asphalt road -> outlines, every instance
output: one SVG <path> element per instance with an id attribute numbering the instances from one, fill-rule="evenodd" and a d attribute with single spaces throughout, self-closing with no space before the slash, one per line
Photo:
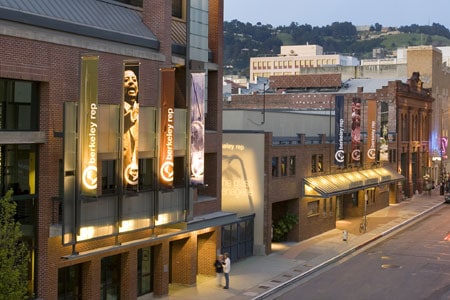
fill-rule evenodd
<path id="1" fill-rule="evenodd" d="M 271 299 L 284 300 L 298 299 L 319 300 L 337 300 L 341 299 L 352 300 L 381 300 L 385 299 L 408 300 L 422 299 L 439 300 L 450 300 L 450 205 L 443 205 L 438 209 L 433 211 L 423 219 L 392 235 L 388 236 L 369 248 L 365 248 L 292 286 L 274 295 Z"/>

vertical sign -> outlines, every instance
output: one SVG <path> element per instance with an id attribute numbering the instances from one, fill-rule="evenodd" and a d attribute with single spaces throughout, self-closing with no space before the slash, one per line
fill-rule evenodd
<path id="1" fill-rule="evenodd" d="M 341 166 L 344 164 L 345 153 L 344 152 L 344 117 L 343 119 L 344 113 L 344 97 L 340 95 L 335 97 L 335 156 L 334 154 L 335 160 L 335 164 Z"/>
<path id="2" fill-rule="evenodd" d="M 376 118 L 376 111 L 377 107 L 376 102 L 375 100 L 368 100 L 367 119 L 368 136 L 367 143 L 368 141 L 367 157 L 367 161 L 370 162 L 375 162 L 376 158 L 376 133 L 377 129 Z"/>
<path id="3" fill-rule="evenodd" d="M 123 182 L 125 188 L 135 190 L 138 184 L 138 157 L 139 125 L 139 103 L 138 99 L 139 89 L 139 65 L 135 63 L 125 63 L 124 68 L 123 95 L 123 137 L 122 141 L 123 155 Z"/>
<path id="4" fill-rule="evenodd" d="M 380 144 L 379 148 L 380 154 L 380 161 L 388 161 L 389 159 L 388 135 L 388 104 L 385 102 L 381 102 L 380 109 L 380 120 L 381 124 L 380 135 Z"/>
<path id="5" fill-rule="evenodd" d="M 98 56 L 83 56 L 81 64 L 81 76 L 80 99 L 80 143 L 81 165 L 81 194 L 88 196 L 97 196 L 97 158 L 98 136 L 98 120 L 97 116 L 98 108 Z"/>
<path id="6" fill-rule="evenodd" d="M 352 106 L 351 137 L 351 146 L 352 144 L 351 156 L 352 162 L 360 162 L 361 158 L 360 150 L 361 136 L 361 99 L 356 97 L 352 99 Z"/>
<path id="7" fill-rule="evenodd" d="M 440 140 L 440 149 L 441 161 L 442 159 L 446 159 L 448 158 L 447 156 L 448 138 L 449 137 L 443 136 Z"/>
<path id="8" fill-rule="evenodd" d="M 191 93 L 190 116 L 191 133 L 190 158 L 190 176 L 192 184 L 203 184 L 204 178 L 204 120 L 204 111 L 205 89 L 205 73 L 193 73 L 191 83 Z"/>
<path id="9" fill-rule="evenodd" d="M 174 108 L 175 74 L 175 68 L 166 68 L 160 70 L 161 74 L 161 103 L 160 138 L 159 169 L 159 181 L 162 186 L 172 187 L 174 175 Z"/>

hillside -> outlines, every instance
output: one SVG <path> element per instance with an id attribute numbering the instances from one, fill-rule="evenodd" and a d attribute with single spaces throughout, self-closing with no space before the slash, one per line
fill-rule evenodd
<path id="1" fill-rule="evenodd" d="M 376 23 L 367 30 L 363 31 L 359 30 L 350 22 L 335 22 L 330 25 L 319 27 L 314 27 L 308 24 L 300 25 L 294 22 L 287 26 L 274 27 L 269 24 L 264 25 L 260 23 L 254 25 L 250 23 L 243 23 L 237 20 L 224 22 L 224 58 L 225 74 L 236 74 L 248 76 L 250 57 L 277 55 L 280 51 L 280 45 L 293 45 L 316 44 L 322 46 L 325 53 L 337 53 L 354 56 L 360 59 L 372 58 L 372 49 L 381 48 L 388 54 L 399 48 L 419 45 L 450 46 L 450 31 L 442 25 L 434 23 L 432 25 L 422 26 L 415 25 L 383 28 L 380 24 Z"/>

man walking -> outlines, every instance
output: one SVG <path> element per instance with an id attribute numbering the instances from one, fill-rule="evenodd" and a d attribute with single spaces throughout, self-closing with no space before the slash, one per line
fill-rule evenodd
<path id="1" fill-rule="evenodd" d="M 224 253 L 224 259 L 225 257 L 223 264 L 223 270 L 225 278 L 225 285 L 224 289 L 229 289 L 229 275 L 231 268 L 231 262 L 229 257 L 229 253 L 225 252 L 227 253 Z"/>

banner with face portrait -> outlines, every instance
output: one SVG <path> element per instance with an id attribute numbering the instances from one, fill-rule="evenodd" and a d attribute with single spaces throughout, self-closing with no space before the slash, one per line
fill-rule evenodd
<path id="1" fill-rule="evenodd" d="M 344 97 L 340 95 L 335 97 L 335 149 L 334 160 L 336 165 L 340 166 L 344 165 L 345 156 L 344 147 Z"/>
<path id="2" fill-rule="evenodd" d="M 204 114 L 205 88 L 205 73 L 193 73 L 191 77 L 191 93 L 190 116 L 191 131 L 190 160 L 190 176 L 191 184 L 203 184 L 204 180 L 204 121 L 205 123 Z"/>
<path id="3" fill-rule="evenodd" d="M 379 160 L 382 161 L 389 161 L 389 146 L 388 141 L 389 143 L 388 136 L 388 122 L 389 118 L 388 105 L 386 102 L 381 102 L 380 105 L 380 122 L 381 122 L 379 146 Z"/>
<path id="4" fill-rule="evenodd" d="M 377 107 L 376 102 L 375 100 L 368 100 L 367 102 L 368 106 L 367 111 L 367 127 L 368 139 L 367 137 L 368 148 L 366 154 L 366 160 L 369 162 L 375 162 L 376 158 L 376 134 L 377 130 L 376 117 L 376 111 Z"/>
<path id="5" fill-rule="evenodd" d="M 81 63 L 80 111 L 80 133 L 81 177 L 81 194 L 85 196 L 97 196 L 97 160 L 98 138 L 98 56 L 83 56 Z"/>
<path id="6" fill-rule="evenodd" d="M 160 70 L 161 80 L 161 96 L 160 141 L 159 166 L 159 181 L 161 186 L 170 188 L 173 186 L 174 172 L 174 112 L 175 82 L 175 68 L 165 68 Z"/>
<path id="7" fill-rule="evenodd" d="M 137 190 L 139 176 L 138 159 L 139 126 L 139 102 L 138 98 L 139 92 L 139 64 L 135 63 L 125 63 L 124 66 L 123 99 L 122 107 L 123 115 L 123 134 L 122 138 L 123 160 L 123 179 L 124 189 Z"/>
<path id="8" fill-rule="evenodd" d="M 361 157 L 361 152 L 360 148 L 361 140 L 361 99 L 356 97 L 352 99 L 351 130 L 351 147 L 352 145 L 351 154 L 351 158 L 352 162 L 360 163 Z"/>

